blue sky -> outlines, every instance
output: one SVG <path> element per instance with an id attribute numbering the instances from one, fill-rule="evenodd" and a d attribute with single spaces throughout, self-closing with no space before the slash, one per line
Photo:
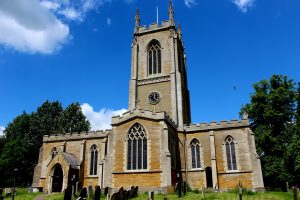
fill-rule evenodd
<path id="1" fill-rule="evenodd" d="M 93 129 L 107 128 L 111 115 L 124 111 L 128 106 L 128 90 L 131 56 L 131 44 L 134 25 L 135 8 L 140 8 L 141 24 L 147 25 L 156 21 L 156 5 L 159 9 L 159 21 L 167 19 L 168 0 L 41 0 L 1 0 L 0 5 L 0 127 L 4 127 L 15 117 L 24 111 L 31 113 L 47 99 L 51 101 L 59 100 L 65 106 L 73 102 L 78 102 L 83 105 L 84 112 L 92 122 Z M 187 57 L 188 81 L 191 97 L 192 121 L 195 123 L 236 119 L 241 106 L 249 101 L 253 83 L 263 79 L 267 79 L 273 74 L 283 74 L 296 81 L 300 81 L 300 0 L 174 0 L 175 22 L 181 24 Z"/>

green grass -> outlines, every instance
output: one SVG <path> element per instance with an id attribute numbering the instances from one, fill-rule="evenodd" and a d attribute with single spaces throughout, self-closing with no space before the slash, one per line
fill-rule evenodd
<path id="1" fill-rule="evenodd" d="M 16 193 L 15 200 L 33 200 L 36 196 L 42 194 L 40 193 L 30 193 L 30 194 L 28 193 L 26 188 L 17 188 L 16 191 L 17 189 Z M 4 198 L 4 200 L 10 200 L 13 198 L 11 197 L 6 197 L 8 198 Z"/>
<path id="2" fill-rule="evenodd" d="M 259 193 L 254 192 L 254 193 L 250 192 L 248 193 L 246 192 L 243 196 L 243 200 L 291 200 L 293 199 L 293 195 L 292 193 L 280 192 L 267 192 Z M 234 192 L 229 192 L 217 193 L 207 192 L 205 195 L 205 200 L 239 200 L 238 195 Z M 201 192 L 197 193 L 193 192 L 189 192 L 186 196 L 180 197 L 179 199 L 177 194 L 171 194 L 167 195 L 167 199 L 170 200 L 195 200 L 197 199 L 202 200 L 202 196 Z M 33 200 L 36 196 L 42 194 L 40 193 L 34 193 L 28 194 L 26 190 L 21 188 L 17 190 L 17 195 L 14 200 Z M 63 200 L 63 194 L 50 194 L 52 195 L 47 195 L 45 196 L 45 200 Z M 140 195 L 136 198 L 133 199 L 137 200 L 147 200 L 148 198 L 148 194 L 143 193 L 145 194 L 138 194 Z M 155 200 L 161 200 L 165 199 L 163 194 L 155 194 Z M 101 198 L 102 199 L 106 199 L 102 193 Z M 4 199 L 6 200 L 11 200 L 11 197 L 7 198 Z"/>

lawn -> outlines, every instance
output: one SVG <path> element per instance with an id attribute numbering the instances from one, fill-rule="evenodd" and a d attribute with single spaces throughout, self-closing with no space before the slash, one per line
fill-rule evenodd
<path id="1" fill-rule="evenodd" d="M 250 192 L 252 193 L 244 194 L 243 196 L 243 200 L 291 200 L 293 199 L 293 195 L 292 193 L 280 192 L 272 192 L 254 193 Z M 233 192 L 224 192 L 222 193 L 206 193 L 205 195 L 205 199 L 208 200 L 237 200 L 239 199 L 237 194 Z M 201 200 L 202 198 L 202 194 L 200 193 L 191 192 L 184 196 L 178 199 L 178 195 L 174 194 L 167 195 L 167 199 L 170 200 L 194 200 L 198 199 Z M 17 195 L 14 200 L 33 200 L 36 196 L 42 194 L 40 193 L 34 193 L 28 194 L 26 190 L 27 189 L 17 189 Z M 50 195 L 46 195 L 44 200 L 63 200 L 63 194 L 52 194 Z M 133 199 L 137 200 L 147 200 L 148 198 L 148 194 L 138 194 L 140 195 L 136 198 Z M 164 195 L 160 194 L 155 194 L 155 200 L 162 200 L 164 199 Z M 4 200 L 9 200 L 13 199 L 10 196 L 9 198 L 5 198 Z M 101 199 L 106 199 L 102 194 Z"/>

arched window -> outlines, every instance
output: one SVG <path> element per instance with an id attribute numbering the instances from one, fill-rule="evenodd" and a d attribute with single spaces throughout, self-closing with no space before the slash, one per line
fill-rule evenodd
<path id="1" fill-rule="evenodd" d="M 143 126 L 137 123 L 129 130 L 127 143 L 128 141 L 127 162 L 127 169 L 130 170 L 147 169 L 147 136 L 145 130 Z"/>
<path id="2" fill-rule="evenodd" d="M 53 159 L 57 154 L 58 153 L 56 147 L 54 147 L 51 151 L 51 158 Z"/>
<path id="3" fill-rule="evenodd" d="M 201 168 L 200 152 L 200 148 L 199 141 L 197 139 L 193 139 L 191 142 L 190 147 L 191 145 L 191 149 L 192 163 L 192 168 Z"/>
<path id="4" fill-rule="evenodd" d="M 227 164 L 228 170 L 237 170 L 236 157 L 235 147 L 234 140 L 231 136 L 228 136 L 225 141 L 226 150 Z"/>
<path id="5" fill-rule="evenodd" d="M 148 50 L 148 75 L 156 74 L 161 73 L 161 48 L 158 41 L 157 40 L 153 40 L 149 45 Z"/>
<path id="6" fill-rule="evenodd" d="M 98 157 L 98 153 L 97 146 L 96 145 L 92 145 L 91 149 L 90 150 L 90 175 L 97 175 L 97 167 Z"/>

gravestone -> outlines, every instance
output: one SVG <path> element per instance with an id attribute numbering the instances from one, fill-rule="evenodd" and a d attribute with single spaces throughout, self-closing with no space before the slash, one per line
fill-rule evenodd
<path id="1" fill-rule="evenodd" d="M 152 190 L 150 193 L 149 191 L 149 195 L 148 199 L 150 200 L 154 200 L 154 192 Z"/>
<path id="2" fill-rule="evenodd" d="M 298 188 L 297 187 L 293 187 L 293 190 L 294 200 L 298 200 Z"/>
<path id="3" fill-rule="evenodd" d="M 131 190 L 130 190 L 126 191 L 125 197 L 126 195 L 126 200 L 130 199 Z"/>
<path id="4" fill-rule="evenodd" d="M 81 199 L 79 200 L 85 200 L 87 196 L 87 190 L 85 187 L 81 189 L 80 194 L 81 195 L 79 195 Z"/>
<path id="5" fill-rule="evenodd" d="M 115 193 L 114 192 L 110 198 L 110 200 L 119 200 L 118 196 L 119 196 L 118 192 Z"/>
<path id="6" fill-rule="evenodd" d="M 118 192 L 119 194 L 119 200 L 123 200 L 124 196 L 124 189 L 125 188 L 121 187 Z"/>
<path id="7" fill-rule="evenodd" d="M 66 189 L 65 188 L 64 196 L 64 200 L 71 200 L 72 198 L 72 185 L 68 185 Z"/>
<path id="8" fill-rule="evenodd" d="M 105 187 L 104 191 L 104 195 L 107 196 L 109 189 L 108 187 Z"/>
<path id="9" fill-rule="evenodd" d="M 95 189 L 95 191 L 94 200 L 100 200 L 101 193 L 101 189 L 100 186 L 96 186 Z"/>
<path id="10" fill-rule="evenodd" d="M 92 199 L 94 198 L 93 189 L 91 185 L 89 186 L 88 187 L 88 196 L 91 200 Z"/>
<path id="11" fill-rule="evenodd" d="M 184 195 L 186 195 L 187 189 L 187 185 L 185 180 L 183 183 L 183 191 Z"/>
<path id="12" fill-rule="evenodd" d="M 181 197 L 182 195 L 182 188 L 180 180 L 177 185 L 178 195 L 178 197 Z"/>
<path id="13" fill-rule="evenodd" d="M 76 193 L 79 193 L 81 191 L 82 187 L 82 186 L 81 182 L 76 182 Z"/>
<path id="14" fill-rule="evenodd" d="M 137 197 L 138 191 L 138 186 L 136 186 L 133 191 L 133 197 Z"/>

